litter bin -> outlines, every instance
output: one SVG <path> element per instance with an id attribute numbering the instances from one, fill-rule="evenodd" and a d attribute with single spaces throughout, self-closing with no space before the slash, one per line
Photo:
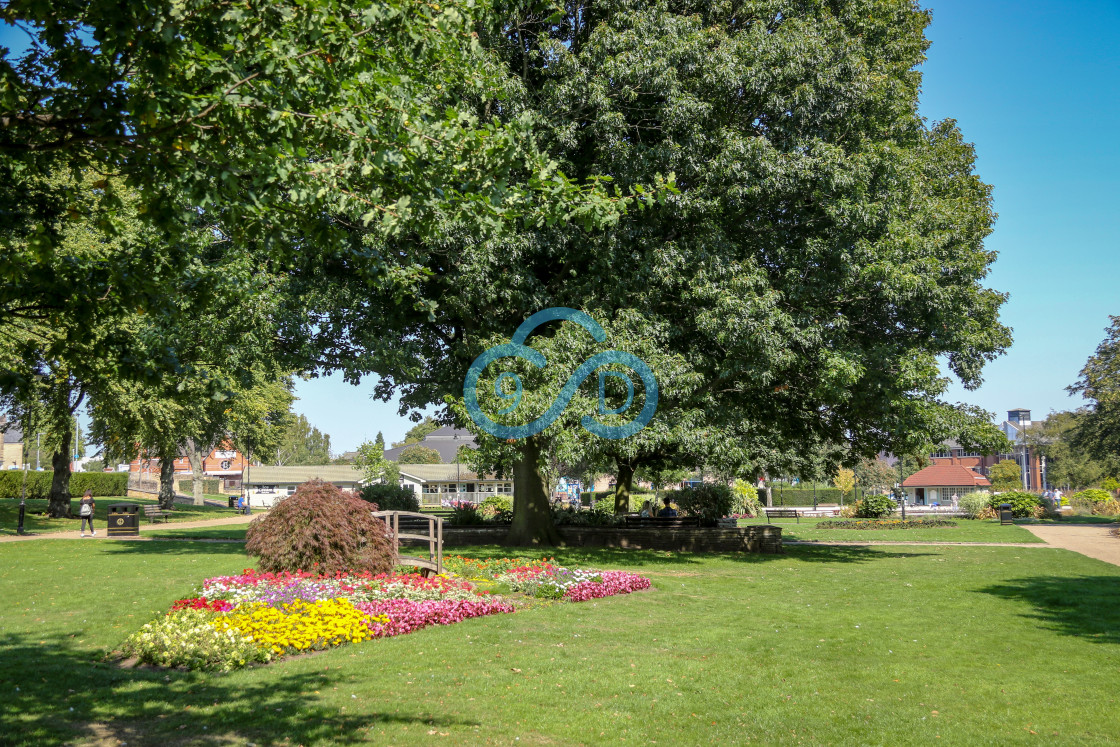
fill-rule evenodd
<path id="1" fill-rule="evenodd" d="M 107 533 L 108 537 L 139 536 L 139 504 L 113 504 L 108 507 Z"/>
<path id="2" fill-rule="evenodd" d="M 1001 503 L 999 509 L 1000 525 L 1009 525 L 1013 524 L 1013 517 L 1011 504 L 1007 503 Z"/>
<path id="3" fill-rule="evenodd" d="M 236 507 L 236 496 L 228 496 L 228 506 L 231 510 Z"/>

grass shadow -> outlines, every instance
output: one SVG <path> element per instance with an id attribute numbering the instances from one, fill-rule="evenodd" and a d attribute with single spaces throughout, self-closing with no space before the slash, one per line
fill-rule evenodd
<path id="1" fill-rule="evenodd" d="M 979 592 L 1031 605 L 1032 610 L 1021 615 L 1038 621 L 1049 629 L 1064 635 L 1080 637 L 1098 643 L 1120 643 L 1120 576 L 1079 576 L 1075 577 L 1035 577 L 1019 579 L 982 588 Z"/>
<path id="2" fill-rule="evenodd" d="M 349 715 L 317 704 L 314 691 L 345 683 L 338 667 L 291 674 L 276 666 L 274 676 L 247 683 L 241 678 L 235 684 L 225 676 L 145 668 L 127 669 L 110 662 L 97 661 L 90 652 L 74 649 L 69 638 L 57 636 L 42 640 L 32 635 L 4 634 L 0 638 L 4 662 L 0 667 L 0 684 L 6 696 L 0 700 L 0 742 L 7 744 L 61 745 L 84 741 L 137 744 L 227 744 L 231 742 L 302 744 L 324 743 L 345 744 L 366 743 L 376 738 L 369 732 L 379 724 L 404 723 L 436 727 L 480 725 L 424 712 L 426 704 L 418 701 L 412 712 L 366 711 Z"/>
<path id="3" fill-rule="evenodd" d="M 160 538 L 153 540 L 117 540 L 107 539 L 99 541 L 112 555 L 187 555 L 196 554 L 219 555 L 238 555 L 245 556 L 245 546 L 243 542 L 219 542 Z"/>

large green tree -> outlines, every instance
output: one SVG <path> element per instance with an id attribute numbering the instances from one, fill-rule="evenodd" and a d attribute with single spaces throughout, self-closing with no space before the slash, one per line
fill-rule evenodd
<path id="1" fill-rule="evenodd" d="M 1071 394 L 1081 394 L 1091 403 L 1077 425 L 1075 444 L 1089 454 L 1100 460 L 1110 462 L 1113 466 L 1120 458 L 1120 316 L 1110 316 L 1111 324 L 1106 330 L 1106 336 L 1082 369 L 1079 380 L 1068 388 Z"/>
<path id="2" fill-rule="evenodd" d="M 949 381 L 940 374 L 939 359 L 967 388 L 979 385 L 981 368 L 1011 340 L 997 313 L 1005 297 L 982 284 L 994 255 L 982 246 L 993 220 L 989 188 L 973 173 L 974 152 L 951 120 L 927 126 L 916 109 L 929 14 L 907 1 L 852 0 L 780 8 L 764 2 L 570 2 L 559 8 L 529 3 L 508 6 L 499 22 L 479 28 L 481 43 L 501 55 L 519 84 L 496 110 L 507 119 L 533 114 L 540 142 L 565 172 L 580 181 L 609 178 L 625 195 L 673 174 L 677 191 L 663 190 L 605 230 L 585 232 L 569 222 L 520 225 L 515 232 L 481 236 L 450 221 L 437 239 L 386 242 L 390 254 L 434 269 L 418 289 L 432 304 L 422 316 L 368 307 L 351 291 L 362 316 L 332 318 L 375 362 L 337 347 L 339 364 L 381 372 L 380 394 L 399 389 L 407 407 L 423 407 L 456 392 L 473 358 L 544 306 L 575 306 L 607 320 L 626 309 L 672 332 L 663 343 L 705 381 L 716 406 L 703 412 L 710 427 L 765 435 L 774 454 L 790 455 L 800 443 L 843 444 L 841 453 L 870 456 L 886 448 L 901 453 L 955 436 L 974 425 L 979 414 L 941 400 Z M 546 446 L 536 437 L 520 441 L 514 482 L 534 497 L 522 506 L 534 517 L 515 541 L 548 541 L 554 536 L 538 503 Z M 748 439 L 744 451 L 764 448 Z"/>

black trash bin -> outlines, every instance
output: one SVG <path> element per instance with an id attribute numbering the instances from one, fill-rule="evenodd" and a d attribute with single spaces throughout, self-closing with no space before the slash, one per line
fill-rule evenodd
<path id="1" fill-rule="evenodd" d="M 236 507 L 236 496 L 228 496 L 228 506 L 231 510 Z"/>
<path id="2" fill-rule="evenodd" d="M 1013 524 L 1013 516 L 1011 504 L 1007 503 L 1001 503 L 999 509 L 1000 525 L 1009 525 Z"/>
<path id="3" fill-rule="evenodd" d="M 107 533 L 108 537 L 133 536 L 139 536 L 139 505 L 118 503 L 108 506 Z"/>

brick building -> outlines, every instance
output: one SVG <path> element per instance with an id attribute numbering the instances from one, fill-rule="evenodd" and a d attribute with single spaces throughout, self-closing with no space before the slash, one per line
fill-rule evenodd
<path id="1" fill-rule="evenodd" d="M 222 488 L 228 490 L 240 489 L 243 471 L 248 462 L 242 454 L 227 442 L 209 451 L 203 458 L 203 472 L 205 476 L 219 478 L 222 482 Z M 158 480 L 161 465 L 158 458 L 148 458 L 141 454 L 131 462 L 129 468 L 130 472 L 149 475 Z M 189 459 L 184 453 L 174 460 L 175 474 L 179 476 L 192 474 L 192 470 Z"/>

